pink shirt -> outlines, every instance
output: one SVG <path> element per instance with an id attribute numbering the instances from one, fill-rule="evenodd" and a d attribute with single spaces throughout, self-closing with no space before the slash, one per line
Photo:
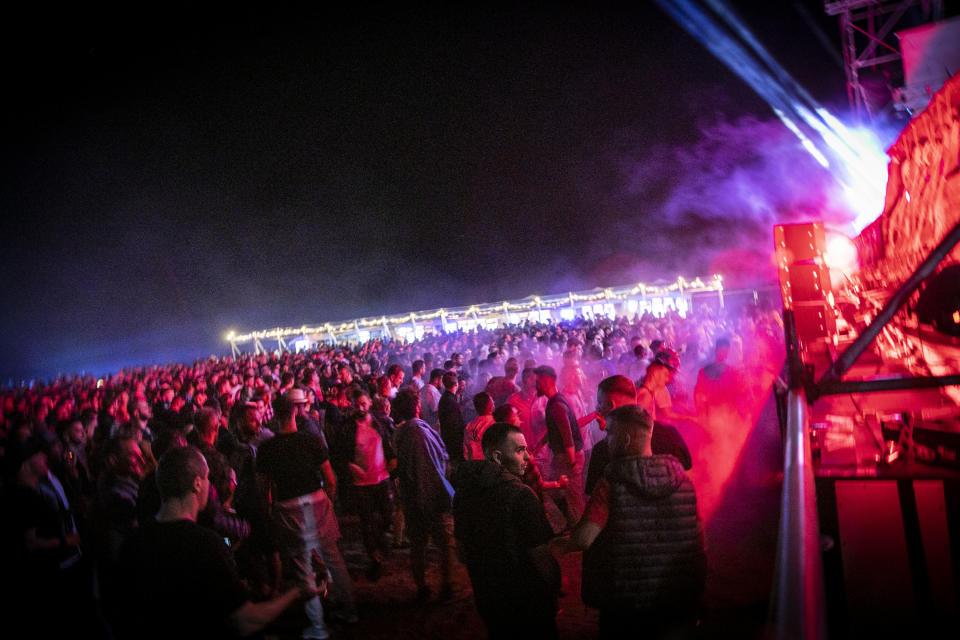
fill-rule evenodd
<path id="1" fill-rule="evenodd" d="M 466 460 L 480 460 L 484 459 L 481 443 L 483 435 L 487 428 L 494 423 L 493 415 L 483 415 L 478 417 L 466 425 L 464 436 L 464 455 Z"/>
<path id="2" fill-rule="evenodd" d="M 377 431 L 368 425 L 357 425 L 355 464 L 364 469 L 364 475 L 353 483 L 358 486 L 367 486 L 379 484 L 389 477 L 384 456 L 381 437 Z"/>

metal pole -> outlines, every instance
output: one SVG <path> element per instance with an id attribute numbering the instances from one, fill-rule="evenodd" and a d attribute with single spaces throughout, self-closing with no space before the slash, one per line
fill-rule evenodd
<path id="1" fill-rule="evenodd" d="M 780 525 L 777 548 L 775 578 L 771 608 L 774 637 L 785 640 L 825 638 L 825 606 L 823 596 L 823 578 L 816 496 L 807 426 L 807 402 L 802 388 L 788 391 L 787 426 Z"/>
<path id="2" fill-rule="evenodd" d="M 790 389 L 800 389 L 805 387 L 805 377 L 804 366 L 800 352 L 799 341 L 796 328 L 795 316 L 793 310 L 783 310 L 783 319 L 787 362 L 788 384 Z"/>
<path id="3" fill-rule="evenodd" d="M 851 393 L 861 393 L 896 390 L 928 388 L 934 388 L 948 386 L 960 385 L 960 375 L 946 375 L 948 376 L 915 377 L 861 381 L 833 382 L 829 381 L 818 384 L 816 389 L 818 396 L 831 395 L 845 395 Z"/>

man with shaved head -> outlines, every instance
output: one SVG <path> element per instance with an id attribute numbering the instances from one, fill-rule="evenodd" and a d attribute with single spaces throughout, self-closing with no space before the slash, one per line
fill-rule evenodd
<path id="1" fill-rule="evenodd" d="M 604 379 L 598 386 L 597 395 L 597 417 L 601 429 L 606 429 L 606 416 L 619 407 L 636 404 L 636 388 L 630 379 L 622 375 L 616 375 Z M 653 453 L 673 455 L 680 461 L 684 469 L 689 470 L 692 465 L 691 455 L 680 433 L 672 426 L 654 421 L 651 439 Z M 585 483 L 586 493 L 591 493 L 598 480 L 603 476 L 604 470 L 610 461 L 609 432 L 608 437 L 596 444 L 593 449 Z"/>
<path id="2" fill-rule="evenodd" d="M 620 638 L 642 629 L 644 636 L 659 638 L 687 637 L 695 631 L 705 584 L 706 562 L 702 527 L 698 515 L 695 489 L 677 459 L 670 455 L 655 455 L 651 448 L 653 423 L 647 411 L 638 405 L 628 404 L 608 412 L 612 456 L 603 476 L 594 488 L 583 517 L 570 536 L 570 547 L 583 550 L 582 595 L 584 603 L 600 610 L 600 638 Z"/>

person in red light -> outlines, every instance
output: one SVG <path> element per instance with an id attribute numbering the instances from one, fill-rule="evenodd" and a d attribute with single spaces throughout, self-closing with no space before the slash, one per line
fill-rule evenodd
<path id="1" fill-rule="evenodd" d="M 699 371 L 694 392 L 696 407 L 703 422 L 708 428 L 731 414 L 739 416 L 741 421 L 746 413 L 744 394 L 745 386 L 742 370 L 727 364 L 731 345 L 729 338 L 719 338 L 716 343 L 715 360 Z"/>
<path id="2" fill-rule="evenodd" d="M 396 397 L 397 390 L 402 386 L 404 380 L 405 374 L 403 367 L 398 364 L 393 364 L 388 369 L 386 375 L 390 382 L 390 391 L 386 396 L 392 399 Z"/>
<path id="3" fill-rule="evenodd" d="M 481 441 L 483 434 L 488 427 L 493 424 L 494 401 L 490 394 L 485 392 L 480 392 L 474 396 L 473 401 L 478 416 L 467 424 L 464 430 L 464 440 L 463 455 L 466 460 L 478 460 L 483 458 Z"/>
<path id="4" fill-rule="evenodd" d="M 153 412 L 146 400 L 138 400 L 133 403 L 129 421 L 119 425 L 114 435 L 131 438 L 138 444 L 144 459 L 144 473 L 150 472 L 156 468 L 156 460 L 152 453 L 151 443 L 155 435 L 149 427 L 150 420 L 154 417 Z"/>
<path id="5" fill-rule="evenodd" d="M 637 387 L 636 403 L 646 409 L 654 420 L 668 422 L 682 420 L 696 421 L 696 416 L 674 410 L 667 385 L 672 381 L 677 369 L 677 363 L 668 358 L 660 358 L 651 362 L 643 379 Z"/>
<path id="6" fill-rule="evenodd" d="M 369 560 L 366 576 L 369 581 L 376 581 L 380 577 L 383 565 L 380 551 L 386 547 L 385 536 L 393 521 L 393 506 L 389 474 L 396 469 L 396 456 L 393 447 L 390 433 L 381 430 L 371 411 L 373 403 L 369 395 L 362 390 L 355 390 L 353 399 L 354 409 L 347 417 L 338 436 L 352 485 L 356 507 L 360 520 L 362 537 Z"/>
<path id="7" fill-rule="evenodd" d="M 534 367 L 526 367 L 521 374 L 521 390 L 508 398 L 507 403 L 513 406 L 518 413 L 521 428 L 528 443 L 537 443 L 545 434 L 545 409 L 547 398 L 538 395 Z M 534 450 L 534 457 L 540 467 L 549 464 L 549 451 L 541 450 L 542 454 L 538 455 Z"/>
<path id="8" fill-rule="evenodd" d="M 548 398 L 545 413 L 547 429 L 546 440 L 552 454 L 551 471 L 554 479 L 564 475 L 568 477 L 568 485 L 565 490 L 566 500 L 564 514 L 570 527 L 575 525 L 583 511 L 584 501 L 583 479 L 584 459 L 582 435 L 575 414 L 567 402 L 557 389 L 557 375 L 554 369 L 548 366 L 540 366 L 534 370 L 536 375 L 537 393 Z"/>
<path id="9" fill-rule="evenodd" d="M 519 369 L 519 365 L 516 357 L 509 357 L 504 366 L 504 376 L 494 376 L 487 384 L 485 389 L 492 397 L 496 406 L 500 406 L 506 403 L 510 396 L 520 391 L 519 387 L 516 380 Z"/>

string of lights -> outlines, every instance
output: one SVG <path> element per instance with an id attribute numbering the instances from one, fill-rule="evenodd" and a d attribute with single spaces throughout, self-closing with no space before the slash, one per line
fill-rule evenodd
<path id="1" fill-rule="evenodd" d="M 317 336 L 321 340 L 335 341 L 342 338 L 353 336 L 358 338 L 371 330 L 381 330 L 388 334 L 392 332 L 421 334 L 426 328 L 422 323 L 429 323 L 432 328 L 438 319 L 443 330 L 498 325 L 504 322 L 514 324 L 521 321 L 520 314 L 526 314 L 526 320 L 532 312 L 542 321 L 555 310 L 564 315 L 583 311 L 588 305 L 587 313 L 594 313 L 593 305 L 604 305 L 604 312 L 609 312 L 616 304 L 642 311 L 649 306 L 660 308 L 671 307 L 685 312 L 687 302 L 686 297 L 695 293 L 717 292 L 722 302 L 723 283 L 721 275 L 716 274 L 706 279 L 699 277 L 689 280 L 680 275 L 674 282 L 649 284 L 642 283 L 612 287 L 598 287 L 588 290 L 547 295 L 532 295 L 519 299 L 388 315 L 372 316 L 334 322 L 325 322 L 293 327 L 267 329 L 245 333 L 228 332 L 225 337 L 237 353 L 237 345 L 253 342 L 258 349 L 262 349 L 261 340 L 277 340 L 282 348 L 286 348 L 286 338 Z"/>

